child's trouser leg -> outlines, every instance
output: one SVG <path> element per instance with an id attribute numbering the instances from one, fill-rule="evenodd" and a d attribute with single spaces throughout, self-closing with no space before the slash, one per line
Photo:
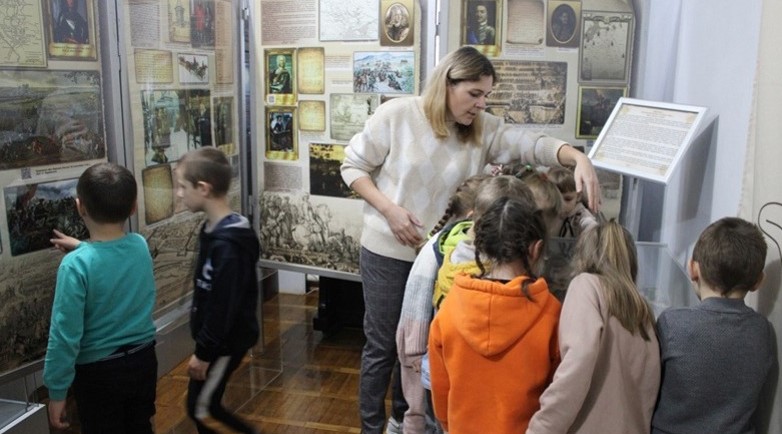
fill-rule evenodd
<path id="1" fill-rule="evenodd" d="M 420 374 L 413 367 L 411 362 L 414 357 L 405 357 L 404 363 L 401 361 L 404 357 L 400 357 L 401 369 L 401 378 L 404 397 L 409 407 L 404 414 L 403 431 L 406 434 L 423 434 L 426 432 L 425 409 L 426 408 L 424 390 L 421 383 Z M 420 355 L 416 357 L 420 359 Z"/>
<path id="2" fill-rule="evenodd" d="M 214 360 L 210 365 L 207 372 L 207 377 L 205 381 L 190 380 L 188 391 L 188 400 L 187 405 L 188 415 L 193 419 L 200 434 L 209 434 L 218 432 L 204 425 L 203 420 L 210 417 L 235 431 L 243 433 L 251 433 L 255 432 L 253 428 L 222 406 L 222 399 L 228 379 L 240 364 L 246 352 L 242 352 L 229 356 L 221 356 Z"/>

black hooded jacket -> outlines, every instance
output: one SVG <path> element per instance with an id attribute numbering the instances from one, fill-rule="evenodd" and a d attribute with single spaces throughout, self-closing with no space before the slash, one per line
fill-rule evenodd
<path id="1" fill-rule="evenodd" d="M 231 214 L 219 222 L 211 232 L 206 232 L 203 226 L 199 236 L 199 247 L 198 260 L 195 271 L 193 300 L 190 317 L 191 334 L 196 343 L 195 354 L 200 360 L 212 362 L 219 356 L 234 354 L 246 351 L 256 343 L 259 336 L 259 327 L 256 315 L 258 296 L 257 263 L 260 252 L 260 245 L 256 234 L 246 218 L 238 214 Z"/>

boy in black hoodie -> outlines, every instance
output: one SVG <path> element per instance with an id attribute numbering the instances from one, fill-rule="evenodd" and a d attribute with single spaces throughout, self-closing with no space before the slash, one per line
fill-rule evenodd
<path id="1" fill-rule="evenodd" d="M 259 337 L 259 328 L 256 316 L 258 295 L 256 270 L 260 249 L 258 238 L 249 221 L 244 217 L 232 211 L 228 203 L 227 194 L 231 179 L 231 167 L 225 155 L 216 148 L 204 147 L 184 154 L 177 166 L 177 195 L 191 212 L 205 212 L 207 219 L 199 235 L 199 251 L 194 280 L 194 291 L 190 319 L 191 332 L 196 344 L 195 351 L 188 364 L 189 383 L 187 407 L 189 416 L 194 420 L 199 433 L 217 433 L 203 423 L 208 416 L 233 430 L 243 433 L 256 433 L 256 430 L 224 408 L 221 403 L 226 384 L 230 376 Z"/>

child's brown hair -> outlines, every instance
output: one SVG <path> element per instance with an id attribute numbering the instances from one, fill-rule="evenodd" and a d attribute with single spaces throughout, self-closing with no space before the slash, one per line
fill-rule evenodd
<path id="1" fill-rule="evenodd" d="M 216 148 L 212 147 L 202 147 L 187 153 L 180 159 L 177 165 L 177 170 L 182 178 L 194 185 L 200 182 L 204 182 L 211 185 L 211 192 L 216 197 L 222 197 L 226 195 L 230 187 L 232 171 L 229 161 L 223 152 Z"/>

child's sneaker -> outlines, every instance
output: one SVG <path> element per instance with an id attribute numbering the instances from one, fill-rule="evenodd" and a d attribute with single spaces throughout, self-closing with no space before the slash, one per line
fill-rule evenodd
<path id="1" fill-rule="evenodd" d="M 386 434 L 401 434 L 403 433 L 402 424 L 392 417 L 390 417 L 388 421 L 387 426 L 385 433 Z"/>

